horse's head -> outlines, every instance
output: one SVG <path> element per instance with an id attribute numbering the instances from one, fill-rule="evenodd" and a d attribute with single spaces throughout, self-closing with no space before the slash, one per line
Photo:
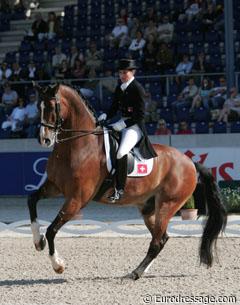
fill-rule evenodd
<path id="1" fill-rule="evenodd" d="M 41 121 L 41 125 L 39 137 L 39 141 L 41 145 L 47 147 L 51 147 L 55 142 L 57 134 L 60 130 L 62 122 L 62 119 L 60 115 L 60 101 L 57 94 L 59 85 L 53 85 L 41 88 L 38 84 L 37 86 L 35 86 L 39 93 L 39 106 Z"/>

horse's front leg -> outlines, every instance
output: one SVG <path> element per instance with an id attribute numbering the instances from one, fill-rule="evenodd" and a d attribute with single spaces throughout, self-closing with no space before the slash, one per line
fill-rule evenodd
<path id="1" fill-rule="evenodd" d="M 33 236 L 33 240 L 36 250 L 40 251 L 44 249 L 46 242 L 44 235 L 40 234 L 40 225 L 37 219 L 37 204 L 40 199 L 42 199 L 56 196 L 61 193 L 59 191 L 54 184 L 47 179 L 43 185 L 35 192 L 28 196 L 28 206 L 30 215 L 31 223 L 31 228 Z"/>
<path id="2" fill-rule="evenodd" d="M 82 205 L 80 201 L 73 199 L 69 199 L 71 200 L 67 200 L 55 219 L 52 223 L 47 229 L 46 236 L 48 242 L 49 250 L 49 255 L 52 265 L 53 268 L 56 273 L 61 273 L 65 270 L 64 262 L 60 257 L 58 253 L 55 248 L 54 241 L 54 239 L 58 231 L 63 225 L 74 217 L 80 209 Z"/>

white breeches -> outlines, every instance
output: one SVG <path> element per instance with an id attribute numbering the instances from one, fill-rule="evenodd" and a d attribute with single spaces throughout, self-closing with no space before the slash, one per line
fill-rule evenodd
<path id="1" fill-rule="evenodd" d="M 117 159 L 121 159 L 124 155 L 128 154 L 128 153 L 138 142 L 141 138 L 142 136 L 142 132 L 138 125 L 136 124 L 134 125 L 129 127 L 122 130 L 122 137 L 121 141 L 117 154 Z"/>

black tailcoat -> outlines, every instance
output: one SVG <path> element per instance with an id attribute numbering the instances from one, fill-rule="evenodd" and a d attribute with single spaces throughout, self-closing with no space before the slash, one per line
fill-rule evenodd
<path id="1" fill-rule="evenodd" d="M 124 91 L 122 91 L 120 83 L 117 87 L 114 93 L 113 102 L 110 109 L 107 114 L 109 119 L 116 115 L 119 110 L 121 113 L 122 117 L 128 118 L 125 122 L 128 128 L 136 123 L 140 128 L 143 133 L 143 137 L 139 144 L 140 152 L 144 158 L 149 159 L 157 156 L 148 138 L 144 122 L 145 110 L 145 101 L 144 103 L 145 94 L 144 90 L 140 83 L 134 79 Z"/>

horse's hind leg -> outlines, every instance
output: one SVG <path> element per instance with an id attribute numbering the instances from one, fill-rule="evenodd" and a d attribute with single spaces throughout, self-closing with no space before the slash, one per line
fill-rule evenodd
<path id="1" fill-rule="evenodd" d="M 139 279 L 142 275 L 142 274 L 148 270 L 150 266 L 153 261 L 158 255 L 163 248 L 169 237 L 166 232 L 167 226 L 171 218 L 175 213 L 179 204 L 175 202 L 167 202 L 159 203 L 156 199 L 154 207 L 152 203 L 152 209 L 150 203 L 141 210 L 146 225 L 150 232 L 151 232 L 152 238 L 147 254 L 143 260 L 135 270 L 131 273 L 129 277 L 135 280 Z"/>
<path id="2" fill-rule="evenodd" d="M 40 234 L 40 224 L 38 223 L 37 216 L 37 204 L 40 199 L 42 199 L 56 196 L 60 193 L 59 191 L 54 184 L 47 179 L 43 185 L 35 192 L 28 196 L 28 206 L 30 215 L 31 223 L 31 228 L 33 236 L 33 241 L 36 249 L 39 251 L 43 250 L 46 244 L 46 241 L 44 235 Z"/>
<path id="3" fill-rule="evenodd" d="M 142 275 L 145 272 L 149 269 L 153 261 L 158 255 L 163 248 L 169 237 L 166 231 L 169 220 L 164 222 L 160 222 L 158 218 L 156 219 L 156 215 L 157 211 L 155 209 L 155 201 L 152 197 L 145 205 L 141 211 L 145 224 L 150 232 L 152 236 L 152 240 L 149 247 L 147 254 L 143 260 L 139 265 L 128 277 L 129 277 L 135 280 L 139 279 Z"/>

